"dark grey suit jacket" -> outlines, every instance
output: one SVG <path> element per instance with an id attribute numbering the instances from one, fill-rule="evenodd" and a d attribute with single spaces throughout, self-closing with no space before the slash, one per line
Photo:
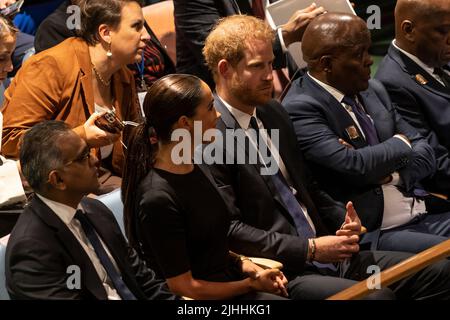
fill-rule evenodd
<path id="1" fill-rule="evenodd" d="M 306 237 L 298 234 L 293 221 L 279 194 L 269 176 L 260 175 L 260 167 L 256 164 L 238 164 L 212 165 L 211 170 L 213 176 L 232 212 L 232 222 L 229 234 L 230 248 L 243 254 L 264 257 L 278 260 L 284 264 L 286 271 L 298 275 L 305 267 L 308 246 Z M 310 216 L 314 223 L 318 236 L 328 233 L 326 222 L 340 220 L 340 224 L 344 221 L 345 209 L 343 205 L 333 200 L 326 194 L 318 189 L 317 184 L 312 179 L 297 145 L 292 125 L 287 114 L 278 102 L 273 100 L 266 105 L 257 107 L 257 116 L 263 123 L 266 129 L 279 129 L 279 153 L 293 182 L 293 186 L 298 192 L 298 198 L 306 207 Z M 216 127 L 224 134 L 227 129 L 231 130 L 240 128 L 237 122 L 221 101 L 216 96 L 215 105 L 222 116 Z M 243 144 L 236 144 L 233 152 L 235 156 L 240 152 L 248 153 Z M 328 227 L 333 234 L 336 229 L 334 225 Z M 323 218 L 319 218 L 318 210 Z"/>
<path id="2" fill-rule="evenodd" d="M 25 209 L 13 230 L 9 239 L 6 254 L 6 280 L 8 292 L 13 299 L 73 299 L 106 300 L 107 296 L 101 281 L 90 259 L 78 241 L 67 227 L 50 208 L 36 196 Z M 133 294 L 139 299 L 174 299 L 175 297 L 166 287 L 165 282 L 156 279 L 153 271 L 147 268 L 139 258 L 135 250 L 128 246 L 113 215 L 104 204 L 94 199 L 84 198 L 81 203 L 88 217 L 115 260 L 120 270 L 123 280 Z M 81 271 L 81 289 L 69 289 L 66 282 L 71 273 L 67 273 L 68 266 L 77 265 Z"/>
<path id="3" fill-rule="evenodd" d="M 397 114 L 384 87 L 377 80 L 370 80 L 368 89 L 360 94 L 360 99 L 366 110 L 374 122 L 380 143 L 373 146 L 367 144 L 353 119 L 336 99 L 312 79 L 308 74 L 294 82 L 283 102 L 294 125 L 298 143 L 310 165 L 321 187 L 335 199 L 344 202 L 353 201 L 363 225 L 370 230 L 378 229 L 382 220 L 384 208 L 384 199 L 380 181 L 395 171 L 400 172 L 402 192 L 409 196 L 421 180 L 433 174 L 435 170 L 435 160 L 433 150 L 419 133 Z M 392 136 L 399 133 L 404 134 L 411 141 L 412 149 L 399 139 Z M 339 143 L 339 137 L 351 144 L 354 148 L 348 148 Z M 357 136 L 351 132 L 356 130 Z"/>
<path id="4" fill-rule="evenodd" d="M 196 75 L 203 80 L 213 89 L 215 86 L 212 76 L 206 65 L 202 52 L 205 40 L 212 28 L 220 18 L 238 14 L 244 11 L 239 9 L 238 1 L 234 0 L 174 0 L 174 12 L 176 31 L 177 61 L 177 72 Z M 274 52 L 275 56 L 274 67 L 276 69 L 286 67 L 286 56 L 283 52 L 279 39 L 277 35 L 274 45 Z"/>
<path id="5" fill-rule="evenodd" d="M 393 102 L 401 116 L 419 131 L 433 148 L 436 156 L 437 166 L 435 175 L 423 182 L 428 190 L 450 195 L 450 157 L 449 153 L 450 147 L 450 89 L 446 88 L 409 58 L 391 44 L 387 55 L 380 64 L 375 77 L 384 84 Z M 425 80 L 420 82 L 420 76 Z"/>

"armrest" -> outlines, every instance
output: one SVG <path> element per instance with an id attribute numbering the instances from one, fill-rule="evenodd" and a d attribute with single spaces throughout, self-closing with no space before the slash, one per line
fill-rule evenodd
<path id="1" fill-rule="evenodd" d="M 436 197 L 440 198 L 444 200 L 448 200 L 448 196 L 444 195 L 445 194 L 434 193 L 430 192 L 430 194 Z"/>
<path id="2" fill-rule="evenodd" d="M 266 258 L 250 257 L 250 260 L 257 265 L 264 269 L 280 269 L 280 271 L 283 267 L 283 265 L 281 262 Z"/>
<path id="3" fill-rule="evenodd" d="M 383 271 L 379 275 L 380 280 L 381 278 L 380 284 L 383 288 L 412 274 L 442 259 L 444 259 L 450 256 L 450 239 L 449 239 L 409 258 Z M 372 292 L 367 285 L 366 279 L 352 286 L 328 298 L 327 300 L 350 300 L 359 299 Z"/>

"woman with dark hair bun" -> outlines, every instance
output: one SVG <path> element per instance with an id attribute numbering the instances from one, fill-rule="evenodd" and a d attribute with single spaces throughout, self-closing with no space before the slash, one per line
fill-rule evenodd
<path id="1" fill-rule="evenodd" d="M 144 20 L 140 0 L 80 0 L 81 26 L 79 37 L 73 37 L 48 50 L 42 52 L 30 58 L 17 74 L 5 94 L 4 111 L 4 125 L 2 143 L 2 151 L 7 157 L 18 158 L 18 144 L 25 131 L 43 120 L 61 120 L 72 126 L 80 136 L 86 139 L 89 146 L 95 149 L 102 168 L 100 180 L 103 184 L 99 193 L 105 193 L 119 186 L 123 162 L 123 145 L 127 145 L 127 131 L 112 130 L 112 132 L 101 129 L 95 125 L 96 120 L 106 112 L 113 111 L 120 120 L 140 122 L 139 106 L 133 76 L 126 66 L 141 60 L 145 42 L 149 37 L 144 27 Z"/>
<path id="2" fill-rule="evenodd" d="M 184 137 L 189 137 L 191 156 L 195 150 L 194 123 L 197 121 L 202 123 L 202 137 L 206 130 L 215 128 L 216 121 L 219 115 L 214 108 L 212 94 L 206 83 L 192 75 L 173 74 L 164 77 L 156 81 L 149 90 L 144 101 L 145 123 L 134 129 L 130 139 L 122 185 L 122 197 L 124 201 L 124 213 L 126 233 L 131 244 L 136 247 L 146 261 L 161 277 L 165 278 L 170 289 L 176 294 L 198 299 L 222 299 L 237 298 L 260 299 L 281 299 L 278 295 L 286 294 L 285 284 L 287 280 L 279 270 L 273 269 L 264 270 L 252 263 L 249 259 L 229 252 L 227 238 L 231 215 L 226 204 L 206 167 L 189 160 L 179 161 L 175 149 L 179 141 L 172 141 L 172 134 L 176 130 Z"/>

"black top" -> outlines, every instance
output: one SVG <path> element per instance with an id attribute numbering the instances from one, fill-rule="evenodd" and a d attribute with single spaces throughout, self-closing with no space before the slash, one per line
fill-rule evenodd
<path id="1" fill-rule="evenodd" d="M 194 170 L 187 174 L 175 174 L 155 168 L 149 173 L 140 186 L 140 205 L 138 233 L 147 262 L 162 278 L 168 278 L 180 275 L 191 270 L 194 278 L 212 281 L 228 281 L 240 279 L 240 274 L 232 267 L 233 263 L 228 252 L 227 234 L 230 224 L 230 216 L 225 203 L 212 181 L 206 175 L 198 166 L 194 166 Z"/>

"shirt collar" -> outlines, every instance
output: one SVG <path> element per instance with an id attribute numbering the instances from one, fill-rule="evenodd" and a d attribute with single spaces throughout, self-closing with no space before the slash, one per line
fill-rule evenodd
<path id="1" fill-rule="evenodd" d="M 324 89 L 334 97 L 337 101 L 341 103 L 343 98 L 344 98 L 345 94 L 331 86 L 319 80 L 314 77 L 308 72 L 308 74 L 310 77 L 312 79 L 317 83 Z"/>
<path id="2" fill-rule="evenodd" d="M 79 204 L 77 209 L 75 209 L 71 207 L 66 205 L 49 199 L 41 195 L 36 193 L 37 196 L 56 214 L 66 225 L 70 224 L 74 217 L 77 210 L 79 209 L 83 210 L 80 204 Z"/>
<path id="3" fill-rule="evenodd" d="M 434 68 L 430 67 L 420 60 L 419 58 L 412 54 L 404 50 L 396 45 L 396 43 L 395 38 L 392 43 L 395 48 L 397 49 L 409 58 L 414 62 L 420 67 L 429 73 L 431 76 L 436 77 L 436 76 L 434 73 Z"/>
<path id="4" fill-rule="evenodd" d="M 234 117 L 242 129 L 246 130 L 249 128 L 250 122 L 252 116 L 256 118 L 256 107 L 254 110 L 252 115 L 250 115 L 238 109 L 233 107 L 229 104 L 221 97 L 218 95 L 219 98 L 225 106 Z"/>

